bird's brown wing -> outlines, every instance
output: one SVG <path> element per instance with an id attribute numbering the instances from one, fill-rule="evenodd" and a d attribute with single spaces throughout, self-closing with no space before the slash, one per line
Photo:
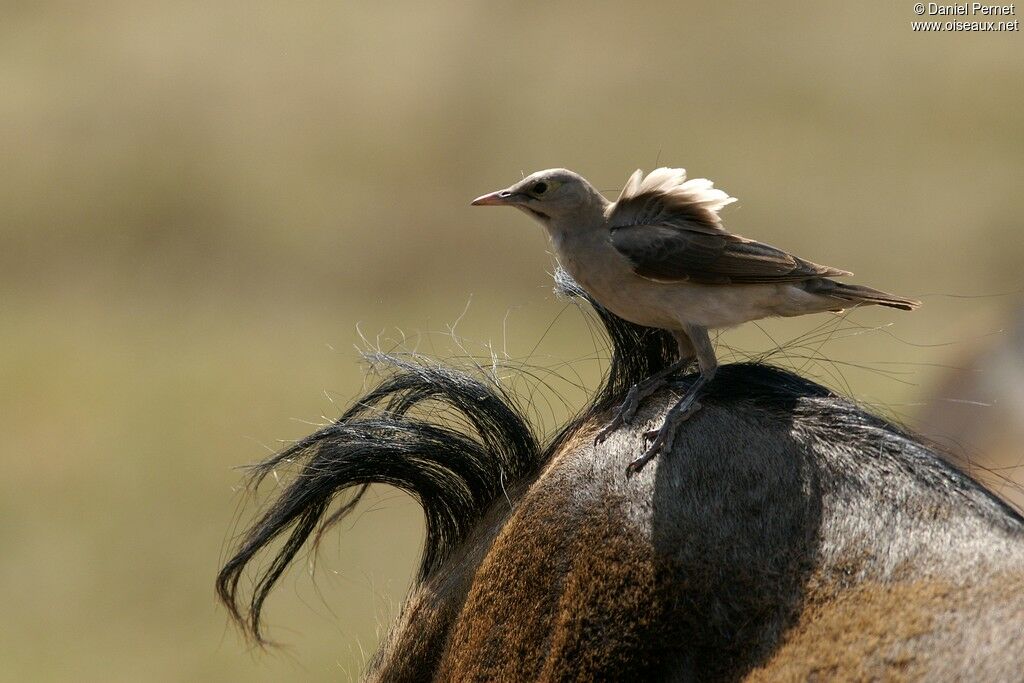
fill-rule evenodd
<path id="1" fill-rule="evenodd" d="M 667 282 L 688 281 L 704 284 L 750 284 L 808 280 L 813 277 L 849 275 L 848 272 L 806 261 L 769 245 L 745 239 L 728 233 L 712 234 L 675 226 L 657 225 L 634 225 L 618 227 L 611 230 L 611 244 L 630 261 L 637 275 L 654 280 Z"/>
<path id="2" fill-rule="evenodd" d="M 734 199 L 704 179 L 687 180 L 683 169 L 658 169 L 645 177 L 638 171 L 630 180 L 608 215 L 611 243 L 632 265 L 635 273 L 652 280 L 672 282 L 687 281 L 705 284 L 744 284 L 800 281 L 816 277 L 846 276 L 849 272 L 809 262 L 774 247 L 729 233 L 722 226 L 717 212 Z"/>

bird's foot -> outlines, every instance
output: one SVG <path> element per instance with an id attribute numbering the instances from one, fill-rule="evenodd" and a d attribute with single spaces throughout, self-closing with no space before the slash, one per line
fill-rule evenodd
<path id="1" fill-rule="evenodd" d="M 674 363 L 643 381 L 631 387 L 624 401 L 607 425 L 600 430 L 595 437 L 594 444 L 598 445 L 606 439 L 619 427 L 630 424 L 638 409 L 641 401 L 652 395 L 669 383 L 669 377 L 674 373 L 683 368 L 689 363 L 689 358 Z"/>
<path id="2" fill-rule="evenodd" d="M 662 453 L 667 454 L 671 452 L 677 429 L 702 407 L 696 399 L 707 380 L 701 377 L 697 381 L 667 414 L 661 428 L 642 433 L 644 440 L 650 442 L 647 450 L 640 456 L 629 463 L 626 469 L 627 478 L 641 471 L 649 462 Z"/>
<path id="3" fill-rule="evenodd" d="M 623 425 L 628 425 L 634 416 L 639 406 L 639 385 L 634 385 L 629 391 L 625 400 L 618 409 L 613 417 L 597 434 L 594 441 L 595 446 L 607 439 L 610 434 Z"/>

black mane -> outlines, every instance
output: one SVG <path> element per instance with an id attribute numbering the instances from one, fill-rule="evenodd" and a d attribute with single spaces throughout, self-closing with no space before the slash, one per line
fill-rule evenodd
<path id="1" fill-rule="evenodd" d="M 637 326 L 620 319 L 595 304 L 562 270 L 556 273 L 556 292 L 588 300 L 600 317 L 613 346 L 609 373 L 590 404 L 543 448 L 515 399 L 489 378 L 479 379 L 462 370 L 380 354 L 372 360 L 391 369 L 391 375 L 359 400 L 338 419 L 250 469 L 250 484 L 256 488 L 274 469 L 291 465 L 296 471 L 290 484 L 243 536 L 236 551 L 219 572 L 216 583 L 217 594 L 232 616 L 258 642 L 263 643 L 260 617 L 265 599 L 300 549 L 313 535 L 314 541 L 353 510 L 370 484 L 389 484 L 412 495 L 422 506 L 426 522 L 426 539 L 419 569 L 420 581 L 440 565 L 497 498 L 534 473 L 578 425 L 610 407 L 631 385 L 672 363 L 676 344 L 665 331 Z M 282 535 L 287 537 L 282 547 L 257 576 L 251 597 L 243 604 L 239 584 L 244 571 L 261 551 Z M 330 514 L 332 503 L 344 492 L 354 488 L 357 492 Z"/>
<path id="2" fill-rule="evenodd" d="M 234 617 L 258 642 L 262 642 L 260 615 L 266 597 L 298 551 L 315 532 L 316 538 L 351 512 L 371 483 L 389 484 L 412 495 L 422 506 L 426 521 L 426 540 L 419 571 L 421 579 L 435 569 L 458 543 L 505 486 L 533 472 L 539 462 L 540 448 L 525 418 L 501 388 L 450 368 L 412 363 L 395 357 L 381 356 L 376 359 L 389 365 L 394 373 L 347 410 L 339 419 L 253 467 L 250 478 L 254 487 L 279 466 L 290 465 L 297 469 L 292 482 L 245 535 L 233 557 L 221 568 L 216 585 L 218 595 Z M 287 540 L 258 578 L 246 608 L 239 604 L 239 581 L 247 565 L 275 539 L 287 533 Z M 356 493 L 335 512 L 327 512 L 339 494 L 358 486 Z M 440 408 L 434 421 L 409 415 L 429 404 Z M 441 419 L 446 411 L 455 415 Z"/>

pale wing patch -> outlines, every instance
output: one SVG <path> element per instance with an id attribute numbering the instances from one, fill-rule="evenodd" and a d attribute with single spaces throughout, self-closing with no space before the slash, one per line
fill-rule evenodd
<path id="1" fill-rule="evenodd" d="M 639 168 L 630 178 L 623 190 L 616 204 L 627 204 L 630 199 L 645 197 L 657 197 L 668 214 L 674 209 L 698 215 L 698 220 L 710 226 L 721 227 L 721 220 L 717 212 L 737 199 L 722 190 L 715 188 L 711 180 L 704 178 L 687 179 L 685 169 L 661 167 L 644 176 Z"/>

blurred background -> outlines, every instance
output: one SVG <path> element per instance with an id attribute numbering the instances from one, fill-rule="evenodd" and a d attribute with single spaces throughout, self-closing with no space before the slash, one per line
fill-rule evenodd
<path id="1" fill-rule="evenodd" d="M 358 353 L 367 346 L 453 356 L 494 354 L 504 362 L 536 365 L 567 378 L 536 389 L 535 419 L 547 431 L 584 403 L 605 365 L 602 342 L 575 307 L 551 296 L 551 260 L 541 229 L 516 211 L 469 208 L 468 201 L 542 167 L 570 166 L 614 196 L 635 167 L 683 166 L 741 198 L 724 212 L 730 229 L 857 273 L 857 281 L 925 301 L 914 315 L 883 309 L 749 325 L 719 338 L 724 359 L 767 355 L 935 438 L 979 466 L 999 448 L 998 463 L 980 471 L 1008 498 L 1021 462 L 1020 438 L 1007 430 L 1023 421 L 1024 332 L 1012 334 L 1024 284 L 1024 40 L 1020 33 L 926 34 L 911 32 L 912 3 L 648 3 L 641 12 L 621 3 L 106 2 L 11 2 L 0 7 L 0 424 L 5 435 L 0 454 L 0 680 L 346 680 L 357 675 L 404 596 L 420 550 L 422 522 L 415 504 L 392 490 L 377 490 L 316 557 L 299 563 L 280 585 L 265 611 L 271 635 L 286 646 L 265 653 L 250 651 L 213 600 L 213 578 L 236 533 L 273 491 L 247 495 L 237 466 L 260 458 L 332 418 L 371 381 Z"/>

